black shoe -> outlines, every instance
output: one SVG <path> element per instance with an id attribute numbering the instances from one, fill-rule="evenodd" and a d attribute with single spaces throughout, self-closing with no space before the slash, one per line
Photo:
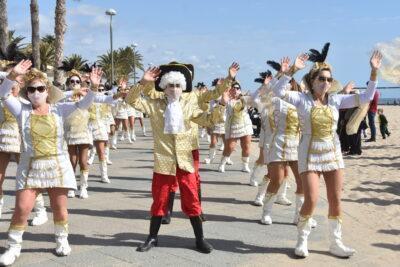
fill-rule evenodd
<path id="1" fill-rule="evenodd" d="M 202 222 L 200 216 L 196 216 L 194 217 L 190 217 L 190 221 L 192 225 L 195 234 L 196 240 L 196 249 L 203 253 L 210 253 L 213 249 L 213 247 L 205 240 L 204 239 L 203 233 Z"/>
<path id="2" fill-rule="evenodd" d="M 137 249 L 138 252 L 146 252 L 150 250 L 152 248 L 158 245 L 158 239 L 157 237 L 153 237 L 149 236 L 145 242 L 146 243 L 141 244 Z"/>
<path id="3" fill-rule="evenodd" d="M 198 250 L 202 253 L 208 254 L 212 252 L 213 248 L 207 241 L 203 238 L 201 239 L 196 240 L 196 246 L 197 250 Z"/>
<path id="4" fill-rule="evenodd" d="M 373 139 L 371 138 L 365 141 L 366 142 L 376 142 L 376 139 Z"/>
<path id="5" fill-rule="evenodd" d="M 169 212 L 168 211 L 167 215 L 162 218 L 162 222 L 160 223 L 165 224 L 170 224 L 171 220 L 171 213 Z"/>
<path id="6" fill-rule="evenodd" d="M 139 246 L 137 249 L 138 252 L 145 252 L 149 250 L 153 247 L 158 245 L 158 239 L 157 237 L 159 229 L 161 225 L 162 217 L 160 216 L 152 216 L 150 222 L 150 233 L 144 244 L 139 245 Z"/>

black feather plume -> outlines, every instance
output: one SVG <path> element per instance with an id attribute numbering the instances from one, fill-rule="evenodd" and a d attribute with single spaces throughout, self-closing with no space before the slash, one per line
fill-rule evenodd
<path id="1" fill-rule="evenodd" d="M 309 59 L 307 60 L 314 62 L 323 62 L 325 61 L 329 50 L 330 44 L 329 42 L 325 44 L 321 52 L 315 49 L 309 49 L 310 52 L 308 53 L 309 57 Z"/>
<path id="2" fill-rule="evenodd" d="M 211 85 L 215 87 L 220 79 L 218 78 L 217 78 L 213 80 Z"/>
<path id="3" fill-rule="evenodd" d="M 266 78 L 272 76 L 272 72 L 269 70 L 265 71 L 267 72 L 263 72 L 259 73 L 260 77 L 265 79 Z"/>
<path id="4" fill-rule="evenodd" d="M 268 59 L 267 64 L 273 68 L 274 70 L 279 71 L 280 71 L 281 67 L 281 63 L 280 65 L 278 62 L 270 60 L 269 61 Z"/>
<path id="5" fill-rule="evenodd" d="M 264 79 L 262 78 L 257 78 L 253 80 L 255 81 L 253 82 L 260 83 L 262 83 L 260 84 L 264 83 Z"/>

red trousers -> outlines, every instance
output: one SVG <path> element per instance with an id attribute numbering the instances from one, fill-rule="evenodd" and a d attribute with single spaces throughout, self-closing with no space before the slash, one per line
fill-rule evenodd
<path id="1" fill-rule="evenodd" d="M 199 150 L 193 150 L 192 152 L 194 163 L 195 173 L 189 173 L 177 167 L 176 175 L 165 175 L 157 173 L 153 173 L 152 188 L 153 203 L 151 209 L 152 216 L 163 216 L 167 214 L 169 199 L 169 192 L 176 192 L 179 186 L 181 198 L 181 207 L 183 212 L 189 217 L 201 215 L 201 205 L 199 197 L 200 182 L 199 167 Z"/>
<path id="2" fill-rule="evenodd" d="M 195 173 L 197 181 L 198 187 L 200 190 L 200 175 L 199 171 L 200 159 L 199 150 L 197 149 L 192 151 L 192 154 L 194 162 Z M 176 181 L 174 185 L 171 188 L 171 192 L 176 192 L 178 188 L 178 181 Z"/>

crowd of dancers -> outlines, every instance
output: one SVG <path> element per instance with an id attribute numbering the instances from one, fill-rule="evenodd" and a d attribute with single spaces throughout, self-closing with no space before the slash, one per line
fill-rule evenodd
<path id="1" fill-rule="evenodd" d="M 148 239 L 136 249 L 142 253 L 158 245 L 158 232 L 162 224 L 171 223 L 175 192 L 180 191 L 182 211 L 189 217 L 195 236 L 197 249 L 203 253 L 210 253 L 214 248 L 204 237 L 202 224 L 207 218 L 202 212 L 199 143 L 199 136 L 209 135 L 209 153 L 203 162 L 208 165 L 216 160 L 216 152 L 219 148 L 222 152 L 217 172 L 225 173 L 233 163 L 230 157 L 239 141 L 241 149 L 242 171 L 250 176 L 249 184 L 259 188 L 253 204 L 263 207 L 260 218 L 261 224 L 272 225 L 274 203 L 290 205 L 287 195 L 289 171 L 295 178 L 296 184 L 293 222 L 298 230 L 294 253 L 300 257 L 308 257 L 307 238 L 318 223 L 312 217 L 318 199 L 320 175 L 325 181 L 329 206 L 328 216 L 329 224 L 330 254 L 341 257 L 351 257 L 356 251 L 342 243 L 342 220 L 341 197 L 344 165 L 339 141 L 336 131 L 340 109 L 357 107 L 369 102 L 375 93 L 377 82 L 377 72 L 381 64 L 382 55 L 376 50 L 370 58 L 371 72 L 367 90 L 357 95 L 337 93 L 343 89 L 333 77 L 332 67 L 326 62 L 329 46 L 328 42 L 321 52 L 311 48 L 308 54 L 301 54 L 292 62 L 286 57 L 279 62 L 267 61 L 276 72 L 264 72 L 255 80 L 262 85 L 250 96 L 244 96 L 237 75 L 240 69 L 238 62 L 231 65 L 226 78 L 216 79 L 212 82 L 213 90 L 208 90 L 204 84 L 193 85 L 195 71 L 193 65 L 174 62 L 148 69 L 138 84 L 129 85 L 127 80 L 121 79 L 117 86 L 106 90 L 102 82 L 102 69 L 95 66 L 78 71 L 64 67 L 67 91 L 61 90 L 50 82 L 46 74 L 32 67 L 29 59 L 16 62 L 3 60 L 0 84 L 0 188 L 4 181 L 6 169 L 11 160 L 17 161 L 16 184 L 16 202 L 8 233 L 7 249 L 0 257 L 0 264 L 11 265 L 20 256 L 24 231 L 32 208 L 36 213 L 31 225 L 41 225 L 48 221 L 42 193 L 47 192 L 53 214 L 57 256 L 66 256 L 72 252 L 68 240 L 68 220 L 67 201 L 76 195 L 83 200 L 90 196 L 89 167 L 97 153 L 102 183 L 111 183 L 107 166 L 111 164 L 110 149 L 118 149 L 118 140 L 133 143 L 137 138 L 134 128 L 135 120 L 139 121 L 143 136 L 147 136 L 143 118 L 145 113 L 150 119 L 154 144 L 154 166 L 151 191 L 153 199 Z M 252 106 L 261 111 L 261 129 L 258 156 L 252 171 L 250 167 L 251 140 L 253 129 L 247 109 Z M 295 73 L 305 68 L 308 60 L 314 64 L 299 83 L 292 77 Z M 75 174 L 78 164 L 80 176 L 78 185 Z M 0 214 L 4 202 L 1 193 Z"/>

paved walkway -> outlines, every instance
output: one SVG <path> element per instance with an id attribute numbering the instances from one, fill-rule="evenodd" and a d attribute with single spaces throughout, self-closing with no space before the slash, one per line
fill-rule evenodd
<path id="1" fill-rule="evenodd" d="M 194 250 L 194 235 L 189 221 L 180 210 L 180 202 L 178 196 L 175 202 L 175 212 L 170 225 L 162 225 L 159 238 L 159 246 L 147 253 L 135 252 L 136 247 L 147 237 L 149 222 L 149 210 L 151 203 L 151 177 L 153 165 L 152 154 L 152 137 L 139 137 L 134 144 L 120 143 L 119 149 L 111 153 L 113 164 L 109 169 L 111 184 L 101 184 L 97 161 L 91 166 L 89 182 L 89 199 L 83 200 L 76 198 L 69 201 L 70 242 L 73 250 L 69 257 L 58 257 L 53 254 L 54 242 L 52 222 L 36 227 L 29 227 L 24 235 L 23 251 L 15 266 L 154 266 L 174 265 L 179 266 L 230 266 L 301 265 L 358 265 L 362 266 L 375 265 L 382 255 L 377 252 L 365 254 L 360 252 L 348 260 L 337 259 L 328 254 L 327 225 L 327 204 L 324 192 L 314 218 L 319 222 L 319 227 L 311 234 L 309 247 L 311 253 L 308 259 L 302 260 L 296 259 L 293 253 L 296 237 L 296 227 L 291 224 L 294 206 L 274 206 L 273 225 L 267 226 L 258 223 L 262 209 L 251 205 L 257 189 L 246 185 L 249 176 L 240 171 L 240 159 L 238 151 L 233 156 L 235 166 L 228 166 L 225 175 L 216 172 L 217 164 L 203 165 L 201 170 L 203 197 L 203 208 L 208 220 L 204 225 L 205 236 L 215 248 L 212 254 L 204 255 Z M 16 164 L 11 164 L 5 184 L 5 208 L 0 224 L 0 244 L 3 248 L 14 202 L 14 180 L 12 176 L 16 168 Z M 365 227 L 363 223 L 356 220 L 349 215 L 344 222 L 345 240 L 361 251 L 367 249 L 364 245 L 355 243 L 357 236 L 352 232 L 351 227 Z M 208 152 L 204 141 L 201 150 L 202 160 Z M 292 179 L 292 186 L 289 192 L 289 198 L 294 201 L 294 184 Z M 255 152 L 251 161 L 257 156 Z M 254 143 L 254 151 L 258 151 Z"/>

